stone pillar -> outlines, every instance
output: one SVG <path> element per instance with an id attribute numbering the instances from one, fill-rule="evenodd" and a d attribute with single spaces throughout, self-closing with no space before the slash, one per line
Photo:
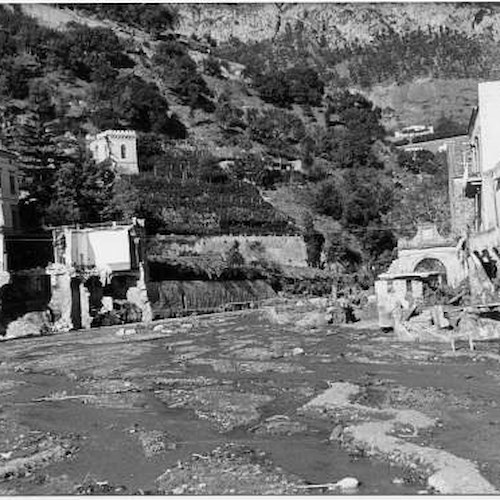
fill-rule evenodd
<path id="1" fill-rule="evenodd" d="M 140 274 L 139 278 L 135 287 L 131 287 L 127 292 L 127 301 L 135 304 L 141 309 L 142 313 L 142 322 L 151 322 L 153 318 L 152 310 L 150 302 L 148 297 L 146 283 L 145 278 L 144 265 L 142 262 L 140 265 Z"/>
<path id="2" fill-rule="evenodd" d="M 86 329 L 91 327 L 92 318 L 90 315 L 89 301 L 90 293 L 85 286 L 83 282 L 79 286 L 80 297 L 81 319 L 81 324 L 82 328 Z"/>
<path id="3" fill-rule="evenodd" d="M 393 301 L 388 289 L 388 280 L 376 280 L 374 286 L 375 284 L 375 291 L 377 299 L 377 305 L 379 321 L 379 328 L 393 328 L 393 319 L 392 315 L 393 307 Z"/>
<path id="4" fill-rule="evenodd" d="M 65 326 L 69 329 L 73 328 L 71 316 L 72 308 L 71 277 L 73 270 L 72 268 L 57 264 L 47 267 L 46 270 L 47 274 L 50 275 L 51 291 L 51 299 L 49 303 L 49 307 L 54 315 L 55 322 Z"/>

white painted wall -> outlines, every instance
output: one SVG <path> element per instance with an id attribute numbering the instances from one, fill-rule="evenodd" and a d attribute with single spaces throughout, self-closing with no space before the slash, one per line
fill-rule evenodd
<path id="1" fill-rule="evenodd" d="M 131 261 L 129 231 L 129 227 L 120 227 L 113 229 L 65 229 L 67 246 L 66 251 L 66 262 L 73 265 L 95 266 L 99 269 L 108 269 L 114 271 L 127 270 L 131 269 Z"/>
<path id="2" fill-rule="evenodd" d="M 500 81 L 478 83 L 479 112 L 480 142 L 480 159 L 483 173 L 493 169 L 500 161 Z"/>

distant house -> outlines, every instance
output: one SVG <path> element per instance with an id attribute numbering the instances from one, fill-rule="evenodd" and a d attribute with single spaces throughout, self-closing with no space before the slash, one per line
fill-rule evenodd
<path id="1" fill-rule="evenodd" d="M 433 126 L 419 125 L 412 125 L 414 126 L 409 126 L 395 132 L 395 138 L 398 140 L 406 139 L 411 140 L 415 138 L 434 134 L 434 130 Z"/>
<path id="2" fill-rule="evenodd" d="M 125 174 L 130 175 L 139 173 L 137 151 L 137 135 L 135 131 L 131 130 L 106 130 L 94 136 L 87 136 L 87 145 L 95 161 L 100 162 L 107 160 L 111 161 L 114 169 L 119 174 Z"/>
<path id="3" fill-rule="evenodd" d="M 267 167 L 268 170 L 289 172 L 304 173 L 303 165 L 301 159 L 289 160 L 280 158 L 278 159 L 274 159 Z"/>

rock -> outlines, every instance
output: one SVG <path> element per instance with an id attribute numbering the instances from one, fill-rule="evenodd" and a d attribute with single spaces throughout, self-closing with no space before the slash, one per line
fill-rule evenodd
<path id="1" fill-rule="evenodd" d="M 325 391 L 314 398 L 298 410 L 301 413 L 305 412 L 324 413 L 337 410 L 339 408 L 351 405 L 349 401 L 361 392 L 361 388 L 357 385 L 346 382 L 334 382 L 330 384 L 330 388 Z"/>
<path id="2" fill-rule="evenodd" d="M 154 332 L 159 332 L 163 331 L 163 325 L 159 324 L 161 325 L 156 325 L 153 329 Z"/>
<path id="3" fill-rule="evenodd" d="M 123 337 L 125 334 L 125 329 L 123 328 L 118 329 L 115 333 L 115 335 L 119 337 Z"/>
<path id="4" fill-rule="evenodd" d="M 9 339 L 33 336 L 40 336 L 50 332 L 50 314 L 46 311 L 37 311 L 35 312 L 30 312 L 18 319 L 10 323 L 7 327 L 7 331 L 4 339 Z"/>
<path id="5" fill-rule="evenodd" d="M 340 424 L 336 426 L 335 426 L 331 433 L 329 437 L 329 441 L 331 442 L 338 441 L 341 439 L 343 432 L 343 428 Z"/>
<path id="6" fill-rule="evenodd" d="M 146 289 L 145 287 L 132 287 L 128 289 L 126 297 L 127 301 L 136 305 L 140 309 L 143 322 L 148 322 L 152 321 L 153 316 Z"/>
<path id="7" fill-rule="evenodd" d="M 52 331 L 56 333 L 61 333 L 70 331 L 73 327 L 72 322 L 64 318 L 61 318 L 55 322 L 52 326 Z"/>
<path id="8" fill-rule="evenodd" d="M 311 327 L 311 328 L 323 326 L 327 324 L 330 320 L 330 315 L 326 314 L 323 312 L 311 312 L 304 315 L 296 324 L 300 327 Z"/>
<path id="9" fill-rule="evenodd" d="M 175 495 L 180 495 L 184 494 L 187 488 L 187 485 L 182 485 L 182 486 L 174 488 L 172 491 L 172 494 Z"/>
<path id="10" fill-rule="evenodd" d="M 274 324 L 286 324 L 294 322 L 295 318 L 293 314 L 286 312 L 278 312 L 275 307 L 271 307 L 264 309 L 263 313 L 267 320 Z"/>
<path id="11" fill-rule="evenodd" d="M 356 478 L 352 477 L 346 477 L 339 481 L 335 484 L 336 488 L 337 488 L 344 491 L 349 490 L 354 490 L 358 488 L 360 483 L 359 482 Z"/>
<path id="12" fill-rule="evenodd" d="M 292 435 L 302 433 L 308 430 L 305 424 L 296 421 L 292 421 L 287 415 L 274 415 L 265 420 L 266 421 L 251 430 L 258 435 L 272 435 L 276 436 L 281 435 Z"/>
<path id="13" fill-rule="evenodd" d="M 129 336 L 129 335 L 133 335 L 137 334 L 137 332 L 135 328 L 129 328 L 124 331 L 124 335 Z"/>
<path id="14" fill-rule="evenodd" d="M 139 439 L 144 451 L 146 457 L 150 458 L 165 452 L 168 450 L 173 450 L 177 449 L 177 444 L 173 436 L 161 431 L 148 431 L 144 430 L 139 432 Z"/>
<path id="15" fill-rule="evenodd" d="M 291 354 L 293 356 L 303 355 L 305 351 L 304 350 L 303 348 L 299 347 L 294 347 L 296 348 L 292 349 Z"/>
<path id="16" fill-rule="evenodd" d="M 312 305 L 316 307 L 326 307 L 328 303 L 328 298 L 322 297 L 313 297 L 315 298 L 310 298 L 308 302 Z"/>
<path id="17" fill-rule="evenodd" d="M 395 484 L 400 485 L 404 484 L 404 479 L 400 478 L 395 478 L 392 480 L 392 484 Z"/>

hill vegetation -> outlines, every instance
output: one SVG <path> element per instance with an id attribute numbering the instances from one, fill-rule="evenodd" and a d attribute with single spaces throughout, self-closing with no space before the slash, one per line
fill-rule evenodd
<path id="1" fill-rule="evenodd" d="M 297 24 L 277 33 L 275 38 L 249 42 L 231 38 L 221 43 L 209 38 L 180 36 L 176 31 L 182 22 L 183 9 L 147 4 L 76 4 L 70 7 L 82 18 L 82 24 L 70 24 L 59 30 L 50 28 L 25 15 L 20 7 L 0 6 L 0 57 L 4 70 L 0 82 L 1 141 L 20 154 L 25 164 L 23 217 L 31 225 L 96 222 L 140 216 L 146 218 L 148 234 L 288 234 L 303 230 L 308 248 L 310 266 L 330 267 L 367 287 L 391 259 L 397 236 L 414 231 L 418 221 L 434 220 L 446 227 L 446 166 L 441 157 L 401 154 L 388 142 L 383 111 L 360 92 L 348 88 L 353 82 L 362 87 L 390 79 L 404 81 L 425 75 L 441 77 L 487 76 L 489 55 L 482 50 L 483 39 L 450 29 L 399 32 L 393 28 L 374 33 L 370 46 L 360 40 L 346 41 L 334 48 L 328 39 L 312 38 Z M 85 150 L 85 134 L 109 128 L 137 130 L 139 134 L 138 148 L 140 175 L 117 177 L 108 163 L 96 165 Z M 308 215 L 304 220 L 278 210 L 262 196 L 263 191 L 287 189 Z M 459 130 L 461 125 L 444 115 L 436 131 Z M 85 19 L 105 21 L 105 26 L 90 26 Z M 241 75 L 235 69 L 235 63 L 243 64 Z"/>

